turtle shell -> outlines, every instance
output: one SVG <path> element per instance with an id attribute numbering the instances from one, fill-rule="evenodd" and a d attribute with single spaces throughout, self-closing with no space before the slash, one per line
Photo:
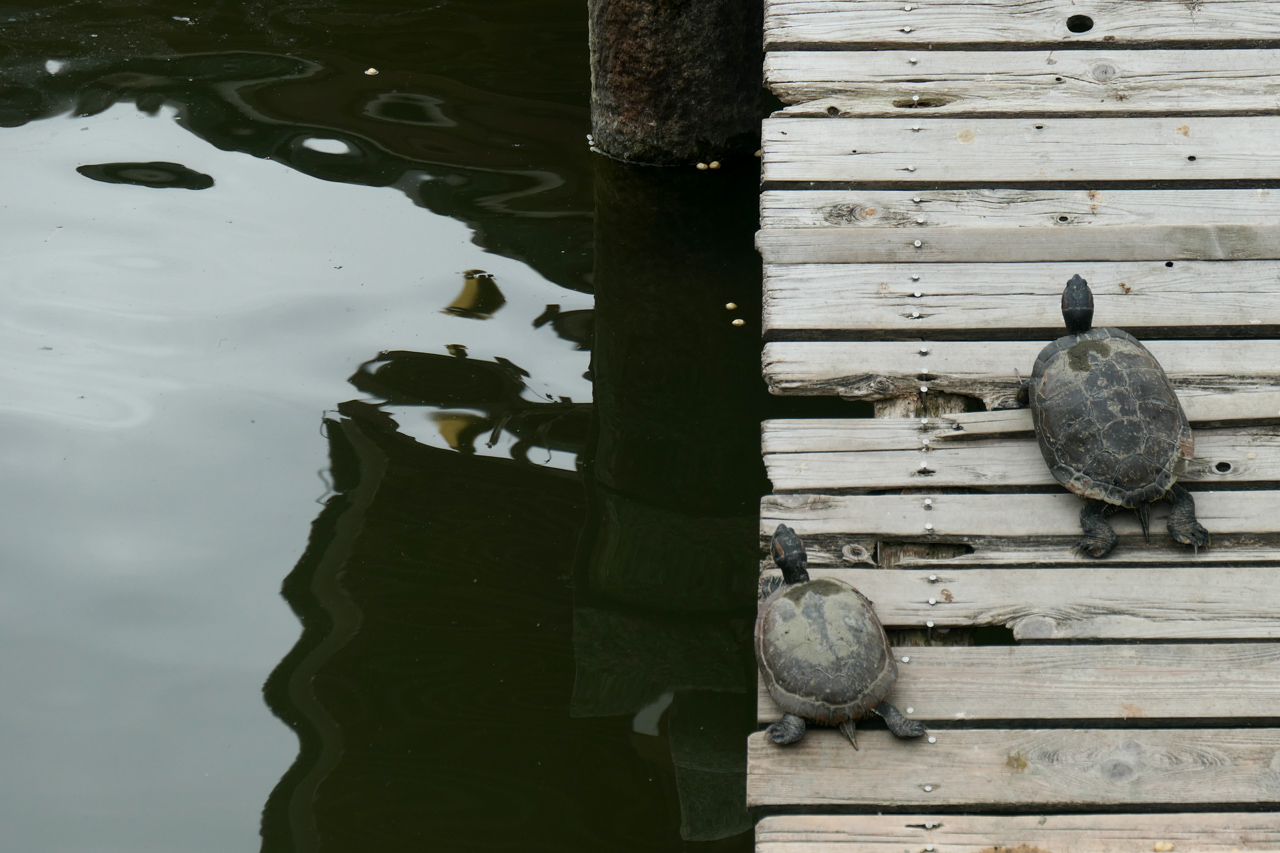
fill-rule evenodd
<path id="1" fill-rule="evenodd" d="M 782 587 L 762 602 L 755 628 L 755 646 L 759 668 L 770 695 L 783 710 L 829 726 L 861 717 L 877 705 L 889 692 L 897 678 L 897 670 L 885 632 L 869 601 L 850 585 L 837 579 L 822 578 Z"/>
<path id="2" fill-rule="evenodd" d="M 1076 495 L 1130 508 L 1161 498 L 1179 477 L 1194 454 L 1194 441 L 1188 420 L 1161 365 L 1137 339 L 1120 329 L 1104 327 L 1062 337 L 1045 347 L 1035 362 L 1028 390 L 1035 431 L 1043 457 L 1057 481 Z"/>

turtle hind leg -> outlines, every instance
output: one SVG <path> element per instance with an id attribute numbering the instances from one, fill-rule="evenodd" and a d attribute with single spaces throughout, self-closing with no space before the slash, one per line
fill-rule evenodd
<path id="1" fill-rule="evenodd" d="M 1118 542 L 1118 538 L 1105 517 L 1113 508 L 1102 500 L 1087 500 L 1080 513 L 1080 522 L 1085 536 L 1078 542 L 1075 551 L 1100 559 L 1110 553 Z"/>
<path id="2" fill-rule="evenodd" d="M 856 726 L 855 721 L 851 719 L 843 722 L 839 724 L 838 728 L 849 740 L 855 750 L 859 750 L 856 738 Z"/>
<path id="3" fill-rule="evenodd" d="M 785 712 L 781 720 L 770 725 L 766 730 L 770 738 L 775 744 L 782 745 L 798 742 L 804 735 L 807 726 L 801 717 Z"/>
<path id="4" fill-rule="evenodd" d="M 1174 484 L 1167 495 L 1174 502 L 1167 525 L 1170 534 L 1179 544 L 1190 545 L 1198 551 L 1198 547 L 1209 547 L 1210 537 L 1206 529 L 1196 521 L 1194 497 L 1184 487 Z"/>
<path id="5" fill-rule="evenodd" d="M 899 738 L 914 738 L 922 736 L 926 733 L 926 727 L 919 721 L 906 719 L 897 708 L 886 701 L 882 701 L 872 710 L 884 719 L 890 731 Z"/>

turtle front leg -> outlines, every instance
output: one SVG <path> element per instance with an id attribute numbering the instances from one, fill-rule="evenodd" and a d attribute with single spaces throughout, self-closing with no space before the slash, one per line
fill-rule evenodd
<path id="1" fill-rule="evenodd" d="M 1208 531 L 1196 521 L 1194 499 L 1191 493 L 1183 487 L 1174 484 L 1167 495 L 1173 502 L 1167 526 L 1170 534 L 1179 544 L 1190 545 L 1198 551 L 1198 547 L 1206 547 L 1211 543 Z"/>
<path id="2" fill-rule="evenodd" d="M 1102 558 L 1111 552 L 1119 541 L 1117 536 L 1105 517 L 1112 509 L 1110 505 L 1101 500 L 1087 500 L 1080 513 L 1080 523 L 1085 535 L 1078 543 L 1075 550 L 1095 558 Z"/>
<path id="3" fill-rule="evenodd" d="M 775 744 L 782 745 L 793 743 L 798 741 L 805 735 L 806 725 L 802 717 L 785 712 L 783 718 L 778 722 L 771 724 L 766 730 L 770 738 Z"/>
<path id="4" fill-rule="evenodd" d="M 896 707 L 886 701 L 881 701 L 872 711 L 884 719 L 890 731 L 899 738 L 914 738 L 922 736 L 926 733 L 926 726 L 919 721 L 907 719 Z"/>

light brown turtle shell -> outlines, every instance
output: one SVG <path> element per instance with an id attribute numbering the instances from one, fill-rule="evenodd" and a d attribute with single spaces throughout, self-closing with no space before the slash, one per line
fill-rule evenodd
<path id="1" fill-rule="evenodd" d="M 897 669 L 885 631 L 868 600 L 853 587 L 837 579 L 824 578 L 779 588 L 761 604 L 755 628 L 755 649 L 760 672 L 772 698 L 783 710 L 822 724 L 832 725 L 862 717 L 888 694 L 897 678 Z"/>

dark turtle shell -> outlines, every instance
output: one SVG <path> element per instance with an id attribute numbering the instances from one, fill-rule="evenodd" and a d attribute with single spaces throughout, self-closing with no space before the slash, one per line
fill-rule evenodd
<path id="1" fill-rule="evenodd" d="M 898 675 L 885 632 L 869 601 L 852 586 L 836 579 L 823 578 L 782 587 L 762 602 L 755 628 L 755 648 L 760 671 L 772 698 L 784 711 L 830 726 L 863 716 L 889 693 Z"/>
<path id="2" fill-rule="evenodd" d="M 1171 487 L 1194 455 L 1194 442 L 1188 420 L 1161 365 L 1139 341 L 1120 329 L 1104 327 L 1062 337 L 1045 347 L 1036 360 L 1028 390 L 1034 425 L 1042 455 L 1057 481 L 1076 495 L 1130 508 L 1161 498 Z"/>

